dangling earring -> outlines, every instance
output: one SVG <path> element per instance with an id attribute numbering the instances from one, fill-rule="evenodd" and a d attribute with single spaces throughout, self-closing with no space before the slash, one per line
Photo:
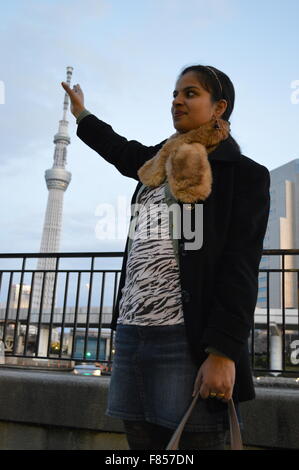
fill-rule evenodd
<path id="1" fill-rule="evenodd" d="M 220 125 L 217 117 L 215 115 L 214 117 L 215 121 L 214 128 L 216 129 L 220 129 Z"/>

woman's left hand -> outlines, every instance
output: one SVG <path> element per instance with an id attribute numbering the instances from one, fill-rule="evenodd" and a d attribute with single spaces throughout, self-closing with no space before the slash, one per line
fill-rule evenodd
<path id="1" fill-rule="evenodd" d="M 235 381 L 235 365 L 234 361 L 228 358 L 220 356 L 210 353 L 207 359 L 204 361 L 199 369 L 195 382 L 192 396 L 194 396 L 199 389 L 200 395 L 203 399 L 211 397 L 219 399 L 227 403 L 232 398 L 232 394 Z"/>

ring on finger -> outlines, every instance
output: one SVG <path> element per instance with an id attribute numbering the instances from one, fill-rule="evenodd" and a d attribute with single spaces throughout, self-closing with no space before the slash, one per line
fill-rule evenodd
<path id="1" fill-rule="evenodd" d="M 209 397 L 213 398 L 217 396 L 217 393 L 215 392 L 210 392 L 209 395 Z"/>

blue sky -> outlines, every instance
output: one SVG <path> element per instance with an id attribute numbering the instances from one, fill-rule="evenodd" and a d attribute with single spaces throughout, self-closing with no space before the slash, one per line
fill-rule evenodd
<path id="1" fill-rule="evenodd" d="M 52 166 L 54 149 L 53 138 L 61 118 L 64 94 L 60 82 L 66 79 L 66 66 L 74 66 L 73 83 L 80 83 L 85 95 L 85 106 L 122 135 L 149 145 L 158 143 L 174 132 L 170 112 L 172 92 L 180 69 L 191 64 L 213 65 L 228 74 L 235 85 L 236 101 L 231 120 L 232 134 L 239 143 L 244 154 L 271 170 L 299 157 L 299 104 L 291 102 L 291 83 L 299 79 L 298 41 L 299 0 L 254 0 L 250 2 L 243 0 L 145 0 L 141 1 L 129 0 L 12 0 L 1 5 L 0 42 L 1 52 L 0 80 L 5 86 L 5 103 L 0 105 L 0 188 L 2 229 L 0 233 L 0 252 L 39 252 L 40 243 L 48 193 L 44 177 L 44 171 Z M 61 251 L 123 251 L 125 239 L 103 241 L 96 238 L 95 230 L 98 219 L 96 209 L 100 203 L 116 204 L 120 197 L 129 202 L 137 182 L 125 177 L 77 138 L 75 118 L 68 114 L 71 143 L 68 147 L 68 169 L 72 174 L 72 180 L 65 194 Z"/>

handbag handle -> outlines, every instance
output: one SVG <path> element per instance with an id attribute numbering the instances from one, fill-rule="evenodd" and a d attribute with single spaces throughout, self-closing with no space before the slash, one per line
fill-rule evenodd
<path id="1" fill-rule="evenodd" d="M 239 424 L 234 404 L 232 397 L 228 402 L 228 408 L 230 431 L 230 438 L 231 450 L 243 450 L 243 446 Z M 180 422 L 178 426 L 168 444 L 165 450 L 178 450 L 179 442 L 186 423 L 194 407 L 199 396 L 199 390 L 194 397 L 189 407 Z"/>

